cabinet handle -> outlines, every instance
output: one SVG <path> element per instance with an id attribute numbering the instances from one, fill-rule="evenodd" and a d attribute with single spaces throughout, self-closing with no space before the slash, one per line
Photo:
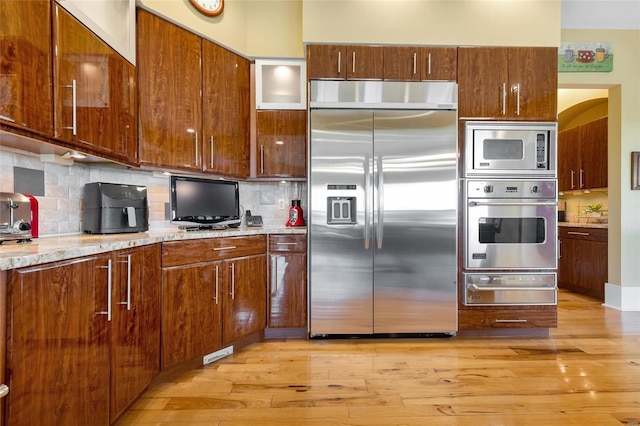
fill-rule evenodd
<path id="1" fill-rule="evenodd" d="M 417 62 L 417 53 L 414 52 L 413 57 L 413 72 L 414 76 L 416 74 Z"/>
<path id="2" fill-rule="evenodd" d="M 219 291 L 219 268 L 216 264 L 215 269 L 215 298 L 214 296 L 215 303 L 217 306 L 219 299 L 218 300 Z"/>
<path id="3" fill-rule="evenodd" d="M 525 319 L 496 319 L 495 322 L 498 323 L 525 323 L 528 321 Z"/>
<path id="4" fill-rule="evenodd" d="M 72 133 L 75 137 L 77 133 L 77 83 L 74 78 L 71 85 L 65 85 L 61 87 L 66 88 L 72 88 L 72 126 L 68 127 L 62 127 L 65 129 L 72 130 Z"/>
<path id="5" fill-rule="evenodd" d="M 277 279 L 277 256 L 273 256 L 271 260 L 272 265 L 271 272 L 271 296 L 275 296 L 277 293 L 278 286 Z"/>
<path id="6" fill-rule="evenodd" d="M 14 123 L 16 122 L 15 119 L 10 118 L 6 116 L 0 114 L 0 119 Z"/>
<path id="7" fill-rule="evenodd" d="M 5 384 L 0 384 L 0 398 L 4 398 L 9 392 L 9 387 Z"/>
<path id="8" fill-rule="evenodd" d="M 503 82 L 502 89 L 501 88 L 502 94 L 502 115 L 506 115 L 506 99 L 507 95 L 506 90 L 506 83 Z"/>
<path id="9" fill-rule="evenodd" d="M 575 186 L 574 181 L 575 171 L 573 170 L 571 170 L 571 189 L 574 189 Z"/>
<path id="10" fill-rule="evenodd" d="M 339 75 L 341 72 L 341 51 L 338 52 L 337 71 Z"/>
<path id="11" fill-rule="evenodd" d="M 129 254 L 126 261 L 120 261 L 120 263 L 127 263 L 127 300 L 123 302 L 118 302 L 119 305 L 126 305 L 127 307 L 127 311 L 131 311 L 131 255 Z"/>
<path id="12" fill-rule="evenodd" d="M 431 75 L 431 53 L 429 53 L 428 56 L 428 75 Z"/>
<path id="13" fill-rule="evenodd" d="M 296 245 L 299 243 L 295 242 L 278 242 L 275 244 L 280 245 L 287 245 L 285 246 L 292 245 Z"/>
<path id="14" fill-rule="evenodd" d="M 199 164 L 199 157 L 198 138 L 198 132 L 196 131 L 194 132 L 195 136 L 194 138 L 195 142 L 195 165 L 198 166 Z"/>
<path id="15" fill-rule="evenodd" d="M 223 246 L 225 247 L 221 247 L 213 248 L 213 251 L 218 251 L 234 249 L 237 247 L 235 246 Z"/>
<path id="16" fill-rule="evenodd" d="M 352 73 L 355 74 L 356 70 L 355 64 L 356 62 L 356 51 L 352 52 Z"/>
<path id="17" fill-rule="evenodd" d="M 558 240 L 558 259 L 561 259 L 562 257 L 561 251 L 562 247 L 562 242 L 559 238 Z"/>
<path id="18" fill-rule="evenodd" d="M 579 188 L 584 188 L 584 170 L 581 168 L 579 171 Z"/>
<path id="19" fill-rule="evenodd" d="M 107 321 L 111 321 L 112 315 L 112 260 L 108 258 L 108 262 L 107 266 L 98 266 L 98 268 L 103 269 L 107 269 L 108 276 L 107 285 L 107 311 L 102 311 L 96 312 L 96 314 L 103 315 L 107 315 Z"/>
<path id="20" fill-rule="evenodd" d="M 231 296 L 232 294 L 232 300 L 236 299 L 235 298 L 235 263 L 232 263 L 231 265 L 232 279 L 232 291 Z"/>
<path id="21" fill-rule="evenodd" d="M 210 168 L 213 168 L 214 166 L 214 139 L 213 134 L 210 138 Z"/>
<path id="22" fill-rule="evenodd" d="M 520 84 L 518 83 L 515 88 L 516 93 L 517 91 L 516 104 L 516 115 L 519 116 L 520 114 Z"/>
<path id="23" fill-rule="evenodd" d="M 264 174 L 264 146 L 262 143 L 260 146 L 260 174 Z"/>
<path id="24" fill-rule="evenodd" d="M 587 232 L 582 232 L 568 231 L 567 234 L 572 235 L 588 236 L 591 235 Z"/>

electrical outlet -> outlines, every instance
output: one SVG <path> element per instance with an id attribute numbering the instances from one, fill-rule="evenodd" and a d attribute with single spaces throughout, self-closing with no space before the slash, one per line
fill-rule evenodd
<path id="1" fill-rule="evenodd" d="M 283 199 L 279 199 L 278 201 L 278 205 L 280 210 L 284 210 L 285 208 L 285 200 Z"/>

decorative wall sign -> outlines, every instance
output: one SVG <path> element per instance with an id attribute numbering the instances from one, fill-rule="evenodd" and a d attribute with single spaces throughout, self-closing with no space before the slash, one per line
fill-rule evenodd
<path id="1" fill-rule="evenodd" d="M 558 52 L 558 72 L 611 72 L 613 69 L 613 42 L 562 42 Z"/>

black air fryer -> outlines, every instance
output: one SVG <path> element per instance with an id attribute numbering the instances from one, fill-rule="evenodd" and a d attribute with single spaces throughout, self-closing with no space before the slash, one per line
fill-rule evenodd
<path id="1" fill-rule="evenodd" d="M 96 234 L 106 234 L 143 232 L 148 230 L 148 212 L 147 191 L 145 186 L 104 183 L 87 183 L 84 188 L 84 199 L 83 228 L 85 233 Z"/>

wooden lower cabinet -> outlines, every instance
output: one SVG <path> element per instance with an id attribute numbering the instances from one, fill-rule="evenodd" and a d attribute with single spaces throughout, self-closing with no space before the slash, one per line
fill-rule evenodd
<path id="1" fill-rule="evenodd" d="M 163 243 L 162 292 L 162 369 L 168 368 L 215 351 L 253 333 L 263 330 L 266 326 L 266 236 L 255 236 L 200 239 L 167 242 Z"/>
<path id="2" fill-rule="evenodd" d="M 604 301 L 604 286 L 608 279 L 608 230 L 600 228 L 572 227 L 563 227 L 559 227 L 560 253 L 558 276 L 558 287 L 566 289 Z"/>
<path id="3" fill-rule="evenodd" d="M 138 396 L 159 370 L 158 348 L 159 344 L 159 315 L 158 285 L 159 245 L 79 258 L 11 271 L 8 286 L 8 321 L 7 376 L 10 392 L 7 398 L 7 423 L 11 425 L 108 425 Z M 151 291 L 142 296 L 139 291 Z"/>
<path id="4" fill-rule="evenodd" d="M 307 327 L 307 301 L 306 280 L 307 272 L 306 235 L 283 235 L 269 235 L 269 313 L 268 328 L 296 328 Z"/>

